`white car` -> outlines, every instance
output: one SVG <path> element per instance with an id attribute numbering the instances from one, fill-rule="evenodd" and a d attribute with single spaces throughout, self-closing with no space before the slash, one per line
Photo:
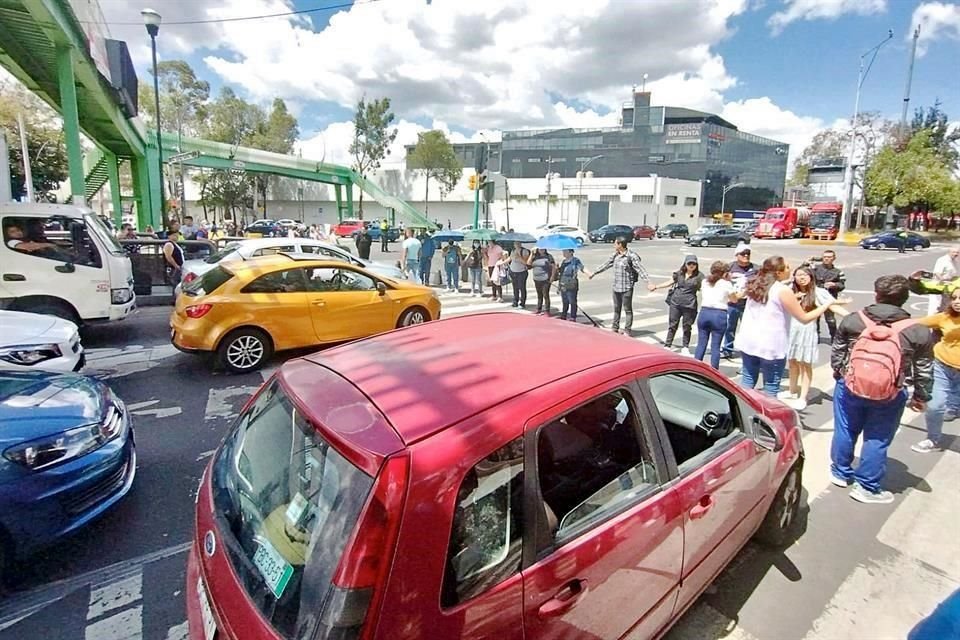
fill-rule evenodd
<path id="1" fill-rule="evenodd" d="M 583 245 L 589 242 L 588 234 L 578 227 L 569 225 L 556 224 L 553 224 L 541 227 L 538 227 L 533 234 L 537 239 L 547 235 L 563 235 L 574 239 L 579 245 Z"/>
<path id="2" fill-rule="evenodd" d="M 0 310 L 0 370 L 64 372 L 78 371 L 85 365 L 85 353 L 81 344 L 77 326 L 72 322 L 54 316 L 4 310 Z"/>
<path id="3" fill-rule="evenodd" d="M 381 262 L 360 259 L 351 255 L 348 249 L 322 241 L 302 238 L 281 238 L 250 239 L 231 243 L 220 250 L 203 259 L 188 260 L 183 263 L 181 282 L 186 284 L 200 277 L 224 260 L 249 259 L 255 257 L 280 253 L 294 253 L 317 254 L 335 260 L 357 265 L 383 277 L 399 280 L 405 280 L 403 272 L 397 266 Z M 180 285 L 175 292 L 179 295 Z"/>

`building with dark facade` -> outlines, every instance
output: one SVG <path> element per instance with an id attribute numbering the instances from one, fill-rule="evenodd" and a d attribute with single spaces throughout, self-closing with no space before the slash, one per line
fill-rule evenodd
<path id="1" fill-rule="evenodd" d="M 727 192 L 725 202 L 726 211 L 741 209 L 761 210 L 781 203 L 784 193 L 789 145 L 740 131 L 737 126 L 714 114 L 678 107 L 650 106 L 650 92 L 635 92 L 633 101 L 622 106 L 620 127 L 581 129 L 556 129 L 503 131 L 501 144 L 489 144 L 488 170 L 500 172 L 508 178 L 542 178 L 549 172 L 573 178 L 589 160 L 588 170 L 598 177 L 640 177 L 655 176 L 702 181 L 700 215 L 710 215 L 720 211 L 724 186 L 741 184 Z M 474 167 L 478 144 L 453 145 L 465 167 Z"/>

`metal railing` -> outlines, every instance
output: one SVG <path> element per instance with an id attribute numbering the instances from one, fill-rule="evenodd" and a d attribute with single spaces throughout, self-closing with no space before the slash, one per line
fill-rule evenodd
<path id="1" fill-rule="evenodd" d="M 163 254 L 162 248 L 168 240 L 149 237 L 142 237 L 135 239 L 119 239 L 120 243 L 131 258 L 133 274 L 138 295 L 150 295 L 144 292 L 146 287 L 161 286 L 167 284 L 166 277 L 166 264 Z M 208 240 L 185 240 L 177 243 L 184 250 L 184 260 L 201 259 L 210 255 L 218 250 L 218 244 Z"/>

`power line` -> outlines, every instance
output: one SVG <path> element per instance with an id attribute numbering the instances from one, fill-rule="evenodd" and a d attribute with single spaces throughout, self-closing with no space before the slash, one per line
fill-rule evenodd
<path id="1" fill-rule="evenodd" d="M 322 12 L 352 7 L 358 5 L 363 5 L 383 1 L 381 0 L 358 0 L 354 2 L 345 2 L 321 7 L 277 13 L 215 19 L 174 21 L 164 21 L 162 26 L 189 25 L 194 25 L 237 22 L 285 17 Z M 142 26 L 143 22 L 107 22 L 106 26 Z M 102 24 L 89 21 L 78 21 L 82 24 Z"/>

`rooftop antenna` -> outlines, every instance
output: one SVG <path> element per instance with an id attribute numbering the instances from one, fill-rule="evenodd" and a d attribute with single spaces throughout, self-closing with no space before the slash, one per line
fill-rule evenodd
<path id="1" fill-rule="evenodd" d="M 645 84 L 648 77 L 648 73 L 644 73 L 642 77 L 642 87 L 641 91 L 645 93 Z"/>

